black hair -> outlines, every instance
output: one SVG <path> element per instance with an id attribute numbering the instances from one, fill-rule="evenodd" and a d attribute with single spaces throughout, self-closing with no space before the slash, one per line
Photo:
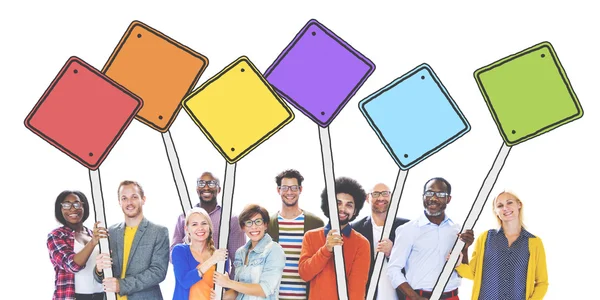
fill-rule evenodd
<path id="1" fill-rule="evenodd" d="M 432 181 L 439 181 L 443 182 L 446 187 L 446 191 L 450 196 L 451 192 L 451 186 L 449 182 L 445 179 L 441 177 L 435 177 L 430 179 L 425 183 L 425 184 L 423 188 L 423 194 L 424 192 L 425 194 L 428 183 Z"/>
<path id="2" fill-rule="evenodd" d="M 59 223 L 65 226 L 68 226 L 62 212 L 62 206 L 61 204 L 65 201 L 66 197 L 72 194 L 78 196 L 79 200 L 82 202 L 83 206 L 84 213 L 83 214 L 82 223 L 86 221 L 89 216 L 90 212 L 89 207 L 89 203 L 86 196 L 80 191 L 75 191 L 65 190 L 58 195 L 55 202 L 55 217 Z"/>
<path id="3" fill-rule="evenodd" d="M 340 177 L 335 180 L 335 191 L 336 195 L 340 193 L 344 193 L 348 194 L 352 196 L 355 203 L 355 209 L 354 214 L 349 221 L 353 221 L 358 215 L 364 204 L 367 195 L 365 191 L 362 187 L 356 180 L 346 177 Z M 321 208 L 324 214 L 328 218 L 330 218 L 329 214 L 329 210 L 327 192 L 326 187 L 321 194 Z"/>
<path id="4" fill-rule="evenodd" d="M 300 186 L 302 186 L 302 181 L 303 183 L 304 178 L 300 173 L 299 171 L 293 169 L 289 169 L 282 172 L 276 176 L 275 180 L 277 184 L 278 187 L 281 186 L 282 179 L 285 178 L 293 178 L 297 179 L 299 187 Z"/>

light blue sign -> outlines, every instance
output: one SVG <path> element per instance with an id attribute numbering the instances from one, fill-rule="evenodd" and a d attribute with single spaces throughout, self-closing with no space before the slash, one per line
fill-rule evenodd
<path id="1" fill-rule="evenodd" d="M 392 157 L 402 170 L 407 170 L 451 143 L 469 131 L 471 126 L 429 65 L 422 64 L 361 101 L 359 107 L 361 111 Z"/>

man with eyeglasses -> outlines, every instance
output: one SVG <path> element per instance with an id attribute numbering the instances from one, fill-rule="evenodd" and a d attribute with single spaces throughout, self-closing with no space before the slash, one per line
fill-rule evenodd
<path id="1" fill-rule="evenodd" d="M 395 217 L 389 238 L 385 237 L 381 238 L 386 217 L 390 205 L 391 195 L 390 187 L 382 183 L 378 183 L 373 187 L 372 192 L 367 195 L 366 202 L 371 205 L 371 215 L 359 220 L 352 224 L 353 228 L 369 240 L 371 248 L 371 266 L 369 272 L 369 280 L 372 276 L 376 252 L 381 252 L 389 259 L 395 239 L 395 230 L 401 225 L 409 221 L 409 220 L 393 216 L 389 218 Z M 380 278 L 375 295 L 375 299 L 404 299 L 400 292 L 395 289 L 386 275 L 387 265 L 384 265 L 382 271 L 383 276 Z"/>
<path id="2" fill-rule="evenodd" d="M 410 221 L 396 229 L 396 238 L 398 242 L 394 244 L 390 257 L 387 274 L 393 286 L 400 290 L 409 300 L 423 300 L 429 298 L 446 261 L 447 256 L 451 251 L 458 235 L 466 244 L 471 244 L 474 237 L 471 229 L 459 234 L 461 226 L 448 217 L 445 213 L 446 206 L 451 200 L 451 184 L 442 177 L 436 177 L 427 181 L 424 187 L 423 199 L 424 211 L 417 219 Z M 454 270 L 440 299 L 458 300 L 458 288 L 462 280 Z M 463 262 L 468 261 L 467 248 L 462 249 Z M 400 271 L 405 268 L 405 275 Z"/>
<path id="3" fill-rule="evenodd" d="M 282 172 L 276 176 L 277 191 L 282 200 L 282 207 L 280 211 L 270 216 L 270 220 L 267 232 L 275 242 L 278 242 L 284 250 L 286 257 L 286 263 L 284 271 L 285 276 L 281 279 L 278 299 L 282 300 L 295 299 L 306 299 L 308 294 L 308 288 L 306 282 L 300 278 L 298 271 L 298 263 L 303 239 L 306 232 L 310 230 L 323 227 L 324 223 L 319 217 L 299 207 L 299 198 L 302 191 L 302 183 L 304 179 L 300 172 L 294 169 L 290 169 Z"/>
<path id="4" fill-rule="evenodd" d="M 196 190 L 200 200 L 196 207 L 200 207 L 208 212 L 213 226 L 213 239 L 215 243 L 215 248 L 219 249 L 219 235 L 221 224 L 221 216 L 222 210 L 217 201 L 217 197 L 221 190 L 219 179 L 210 172 L 204 172 L 197 180 L 197 188 Z M 233 264 L 234 255 L 237 249 L 245 245 L 246 241 L 245 235 L 239 225 L 238 216 L 231 215 L 228 242 L 224 241 L 227 245 L 229 255 L 231 270 L 228 275 L 233 280 L 235 272 L 235 268 Z M 178 219 L 176 224 L 170 249 L 172 251 L 177 244 L 182 244 L 186 233 L 184 229 L 185 223 L 185 215 L 181 214 Z"/>

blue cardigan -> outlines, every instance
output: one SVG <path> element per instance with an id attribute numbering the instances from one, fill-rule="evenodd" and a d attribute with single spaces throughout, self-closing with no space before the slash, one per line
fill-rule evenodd
<path id="1" fill-rule="evenodd" d="M 173 296 L 173 300 L 189 300 L 190 287 L 202 279 L 199 274 L 196 268 L 199 264 L 193 256 L 189 245 L 185 244 L 178 244 L 173 248 L 172 255 L 172 262 L 176 281 L 175 282 L 175 287 Z M 229 265 L 227 262 L 225 266 L 225 271 L 229 272 Z"/>

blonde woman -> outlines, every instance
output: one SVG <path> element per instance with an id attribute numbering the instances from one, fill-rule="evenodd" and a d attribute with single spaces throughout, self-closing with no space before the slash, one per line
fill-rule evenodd
<path id="1" fill-rule="evenodd" d="M 493 212 L 501 228 L 485 231 L 479 236 L 471 259 L 468 264 L 459 264 L 456 269 L 460 276 L 474 280 L 471 299 L 543 299 L 548 287 L 548 278 L 545 252 L 542 240 L 525 229 L 523 223 L 523 203 L 513 192 L 503 191 L 493 200 Z"/>
<path id="2" fill-rule="evenodd" d="M 213 225 L 207 212 L 203 208 L 195 207 L 188 212 L 186 217 L 184 230 L 185 234 L 184 243 L 174 246 L 172 254 L 172 260 L 176 282 L 174 293 L 173 300 L 200 300 L 211 299 L 214 297 L 213 290 L 213 276 L 217 263 L 223 261 L 227 261 L 227 251 L 225 248 L 221 249 L 215 249 L 213 237 Z M 226 263 L 226 271 L 229 267 Z"/>

